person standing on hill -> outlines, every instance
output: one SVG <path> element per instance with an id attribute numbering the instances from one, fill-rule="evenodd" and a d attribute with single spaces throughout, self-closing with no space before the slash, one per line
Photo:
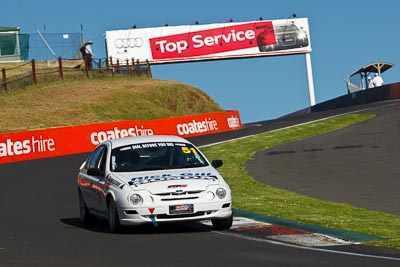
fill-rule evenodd
<path id="1" fill-rule="evenodd" d="M 90 40 L 89 40 L 82 46 L 80 50 L 82 54 L 82 56 L 85 62 L 85 66 L 89 69 L 92 69 L 93 67 L 93 59 L 94 55 L 91 46 L 94 43 Z"/>

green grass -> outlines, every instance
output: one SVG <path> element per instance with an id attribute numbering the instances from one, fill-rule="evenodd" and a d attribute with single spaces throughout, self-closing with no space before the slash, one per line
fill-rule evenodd
<path id="1" fill-rule="evenodd" d="M 231 187 L 233 198 L 233 208 L 274 216 L 301 223 L 313 224 L 326 227 L 355 231 L 387 238 L 385 241 L 370 241 L 369 244 L 400 248 L 400 217 L 380 212 L 357 208 L 350 205 L 321 200 L 269 186 L 253 179 L 245 170 L 246 162 L 258 151 L 281 144 L 300 140 L 342 128 L 375 117 L 370 114 L 352 114 L 311 123 L 282 130 L 268 132 L 245 138 L 208 147 L 203 147 L 202 150 L 208 158 L 213 159 L 219 158 L 224 160 L 224 164 L 219 170 Z"/>

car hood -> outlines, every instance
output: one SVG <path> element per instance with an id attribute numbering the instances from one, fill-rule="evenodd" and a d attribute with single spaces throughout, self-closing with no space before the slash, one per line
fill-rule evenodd
<path id="1" fill-rule="evenodd" d="M 220 184 L 222 179 L 219 173 L 214 169 L 209 167 L 196 169 L 193 173 L 193 169 L 165 170 L 161 171 L 120 173 L 113 173 L 114 176 L 130 186 L 133 190 L 147 190 L 153 194 L 183 191 L 198 191 L 205 190 L 210 185 L 216 185 Z"/>

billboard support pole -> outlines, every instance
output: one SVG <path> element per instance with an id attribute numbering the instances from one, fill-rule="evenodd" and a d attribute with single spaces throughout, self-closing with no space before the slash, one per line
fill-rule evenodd
<path id="1" fill-rule="evenodd" d="M 315 102 L 315 98 L 314 87 L 312 70 L 311 61 L 311 57 L 310 53 L 305 53 L 306 65 L 307 75 L 308 85 L 310 104 L 310 106 L 314 106 L 316 104 Z"/>

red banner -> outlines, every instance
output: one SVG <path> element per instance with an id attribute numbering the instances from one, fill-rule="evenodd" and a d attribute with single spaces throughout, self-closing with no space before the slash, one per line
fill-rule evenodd
<path id="1" fill-rule="evenodd" d="M 152 53 L 153 59 L 157 59 L 195 57 L 250 48 L 257 47 L 266 43 L 271 44 L 276 44 L 273 26 L 271 21 L 265 22 L 257 22 L 236 25 L 193 32 L 158 37 L 149 39 Z M 256 41 L 262 42 L 260 44 Z"/>
<path id="2" fill-rule="evenodd" d="M 98 124 L 55 128 L 40 130 L 0 134 L 0 164 L 11 162 L 66 155 L 87 152 L 92 150 L 100 143 L 106 140 L 131 136 L 154 135 L 177 135 L 185 138 L 188 137 L 222 132 L 234 130 L 242 128 L 239 111 L 223 111 L 196 115 L 154 120 L 142 121 L 137 121 L 133 120 Z"/>

